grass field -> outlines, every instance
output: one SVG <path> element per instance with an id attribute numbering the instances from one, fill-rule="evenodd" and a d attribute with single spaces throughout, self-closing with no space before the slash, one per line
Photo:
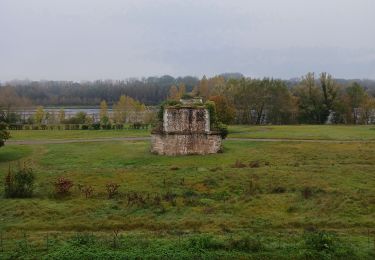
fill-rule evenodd
<path id="1" fill-rule="evenodd" d="M 229 126 L 229 137 L 244 138 L 261 138 L 284 139 L 292 139 L 323 140 L 375 140 L 375 125 L 365 126 L 330 125 L 304 125 L 282 126 L 247 126 L 241 125 L 239 126 Z"/>
<path id="2" fill-rule="evenodd" d="M 370 259 L 374 257 L 375 213 L 375 142 L 331 143 L 224 141 L 224 153 L 205 156 L 166 157 L 150 154 L 148 141 L 109 141 L 98 143 L 46 144 L 33 146 L 21 145 L 9 145 L 0 149 L 0 193 L 3 194 L 4 177 L 10 164 L 15 168 L 18 161 L 31 160 L 37 180 L 34 197 L 30 199 L 0 199 L 0 225 L 1 239 L 0 258 L 60 258 L 64 259 L 149 256 L 179 258 L 232 258 L 281 259 L 332 258 L 332 250 L 320 255 L 308 246 L 307 230 L 334 232 L 336 254 L 349 259 Z M 298 126 L 254 127 L 237 126 L 230 128 L 230 137 L 277 138 L 347 140 L 373 140 L 375 133 L 371 127 Z M 93 138 L 117 136 L 137 136 L 148 135 L 146 130 L 118 131 L 81 131 L 61 131 L 18 131 L 11 134 L 18 140 L 52 138 Z M 67 198 L 56 198 L 53 194 L 53 183 L 61 175 L 74 181 L 72 192 Z M 115 198 L 107 199 L 106 186 L 110 181 L 120 184 L 120 192 Z M 77 189 L 81 185 L 91 185 L 94 189 L 93 197 L 87 198 Z"/>
<path id="3" fill-rule="evenodd" d="M 140 129 L 141 130 L 129 129 L 122 130 L 18 130 L 10 131 L 12 138 L 9 140 L 35 140 L 58 139 L 91 139 L 100 138 L 123 137 L 146 137 L 150 135 L 150 130 Z"/>
<path id="4" fill-rule="evenodd" d="M 229 128 L 229 137 L 236 138 L 260 138 L 283 139 L 293 139 L 332 140 L 375 140 L 375 126 L 371 126 L 319 125 L 304 125 L 282 126 L 257 126 L 231 125 Z M 122 137 L 146 137 L 150 135 L 150 130 L 122 129 L 124 130 L 38 130 L 23 130 L 11 131 L 12 140 L 34 140 L 57 139 L 92 139 L 99 138 Z"/>

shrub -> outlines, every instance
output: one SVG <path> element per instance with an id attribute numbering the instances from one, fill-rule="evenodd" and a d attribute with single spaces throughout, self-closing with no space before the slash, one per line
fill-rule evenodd
<path id="1" fill-rule="evenodd" d="M 225 248 L 225 246 L 222 242 L 214 239 L 213 236 L 209 235 L 203 235 L 199 236 L 191 237 L 188 241 L 188 247 L 192 249 L 199 250 L 214 250 L 221 249 Z"/>
<path id="2" fill-rule="evenodd" d="M 142 123 L 138 122 L 136 122 L 132 124 L 132 128 L 135 129 L 140 129 L 142 127 Z"/>
<path id="3" fill-rule="evenodd" d="M 101 126 L 103 130 L 111 130 L 112 129 L 112 125 L 109 123 L 105 124 L 102 124 Z"/>
<path id="4" fill-rule="evenodd" d="M 178 195 L 172 192 L 168 191 L 163 195 L 163 199 L 168 202 L 170 202 L 172 206 L 176 206 L 177 202 L 176 200 L 177 196 Z"/>
<path id="5" fill-rule="evenodd" d="M 213 188 L 217 186 L 217 183 L 215 179 L 210 177 L 206 178 L 205 178 L 202 183 L 203 183 L 204 186 L 208 188 Z"/>
<path id="6" fill-rule="evenodd" d="M 123 124 L 115 124 L 114 128 L 115 126 L 115 129 L 123 129 L 124 125 L 123 127 Z"/>
<path id="7" fill-rule="evenodd" d="M 3 147 L 5 143 L 5 139 L 6 140 L 10 138 L 10 134 L 9 133 L 6 129 L 7 129 L 7 124 L 3 122 L 0 122 L 0 148 L 2 145 Z"/>
<path id="8" fill-rule="evenodd" d="M 286 188 L 281 186 L 277 186 L 272 189 L 272 193 L 285 193 L 286 192 Z"/>
<path id="9" fill-rule="evenodd" d="M 225 139 L 226 138 L 228 134 L 228 130 L 226 125 L 219 121 L 221 120 L 218 119 L 215 102 L 211 101 L 207 101 L 205 104 L 205 108 L 207 109 L 209 113 L 211 129 L 215 131 L 218 131 L 222 138 L 223 139 Z"/>
<path id="10" fill-rule="evenodd" d="M 239 160 L 237 159 L 235 163 L 232 167 L 235 168 L 243 168 L 247 166 Z"/>
<path id="11" fill-rule="evenodd" d="M 150 197 L 148 193 L 147 196 L 144 196 L 140 193 L 135 192 L 131 192 L 131 193 L 126 194 L 127 200 L 127 204 L 128 206 L 131 205 L 145 206 L 150 199 Z"/>
<path id="12" fill-rule="evenodd" d="M 111 182 L 107 184 L 106 183 L 106 188 L 109 200 L 110 199 L 114 197 L 114 196 L 118 194 L 118 189 L 120 186 L 121 185 Z"/>
<path id="13" fill-rule="evenodd" d="M 220 170 L 220 171 L 224 169 L 220 166 L 216 167 L 210 169 L 211 172 L 215 172 Z"/>
<path id="14" fill-rule="evenodd" d="M 87 245 L 94 245 L 95 243 L 96 238 L 95 237 L 92 233 L 82 232 L 84 233 L 77 233 L 71 238 L 69 242 L 74 245 L 78 246 Z"/>
<path id="15" fill-rule="evenodd" d="M 260 187 L 256 181 L 254 180 L 250 180 L 248 185 L 246 186 L 244 190 L 244 194 L 248 196 L 255 195 L 256 193 L 260 193 L 261 191 Z"/>
<path id="16" fill-rule="evenodd" d="M 355 254 L 352 246 L 340 240 L 335 233 L 323 231 L 306 231 L 303 236 L 304 243 L 306 248 L 305 256 L 308 258 L 317 259 L 330 259 L 334 258 L 343 259 L 355 259 Z"/>
<path id="17" fill-rule="evenodd" d="M 227 137 L 227 136 L 229 132 L 227 126 L 227 125 L 220 123 L 218 123 L 217 127 L 216 127 L 220 134 L 223 140 L 224 139 Z"/>
<path id="18" fill-rule="evenodd" d="M 83 112 L 77 112 L 73 117 L 63 120 L 63 123 L 68 124 L 84 124 L 86 122 L 87 118 L 87 113 Z"/>
<path id="19" fill-rule="evenodd" d="M 168 191 L 163 195 L 163 199 L 168 202 L 173 202 L 171 201 L 175 200 L 175 199 L 177 195 L 176 194 L 169 191 Z"/>
<path id="20" fill-rule="evenodd" d="M 73 182 L 72 181 L 68 179 L 63 177 L 59 177 L 54 183 L 55 190 L 55 194 L 61 196 L 65 196 L 69 194 L 70 192 L 71 187 L 73 186 Z"/>
<path id="21" fill-rule="evenodd" d="M 307 186 L 308 187 L 304 187 L 301 192 L 303 197 L 303 198 L 308 199 L 313 195 L 313 190 L 312 188 Z"/>
<path id="22" fill-rule="evenodd" d="M 91 123 L 91 128 L 94 130 L 99 130 L 100 128 L 100 123 L 93 123 L 92 125 Z"/>
<path id="23" fill-rule="evenodd" d="M 210 123 L 212 128 L 216 128 L 218 124 L 218 120 L 217 118 L 215 102 L 211 101 L 207 101 L 205 104 L 205 108 L 208 110 L 210 119 Z"/>
<path id="24" fill-rule="evenodd" d="M 259 161 L 254 161 L 250 163 L 249 166 L 251 168 L 259 168 L 260 166 L 260 165 Z"/>
<path id="25" fill-rule="evenodd" d="M 198 201 L 199 196 L 197 192 L 193 190 L 188 190 L 183 193 L 183 201 L 184 205 L 189 206 L 195 206 L 199 204 L 199 199 Z"/>
<path id="26" fill-rule="evenodd" d="M 254 238 L 249 236 L 245 236 L 237 239 L 232 239 L 229 243 L 230 250 L 231 249 L 233 249 L 245 252 L 259 252 L 263 250 L 264 250 L 264 246 L 260 240 L 258 239 L 260 238 Z"/>
<path id="27" fill-rule="evenodd" d="M 14 174 L 11 170 L 10 165 L 9 168 L 8 173 L 5 177 L 5 197 L 10 198 L 22 198 L 31 197 L 34 189 L 34 185 L 35 177 L 32 168 L 25 163 L 22 168 L 19 168 Z"/>
<path id="28" fill-rule="evenodd" d="M 92 186 L 88 185 L 89 186 L 85 186 L 81 187 L 80 191 L 85 195 L 85 198 L 89 198 L 92 197 L 94 190 Z"/>
<path id="29" fill-rule="evenodd" d="M 153 201 L 154 202 L 152 202 L 154 206 L 160 206 L 161 204 L 161 198 L 158 194 L 154 196 Z"/>

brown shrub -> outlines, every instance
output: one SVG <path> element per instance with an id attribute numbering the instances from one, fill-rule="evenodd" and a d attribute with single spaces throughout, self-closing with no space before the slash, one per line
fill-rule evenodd
<path id="1" fill-rule="evenodd" d="M 214 167 L 216 168 L 211 168 L 210 170 L 211 172 L 215 172 L 220 170 L 224 170 L 223 169 L 222 167 Z"/>
<path id="2" fill-rule="evenodd" d="M 118 194 L 118 189 L 120 186 L 121 185 L 111 182 L 107 184 L 106 183 L 106 188 L 109 200 L 110 199 L 114 197 L 114 196 Z"/>
<path id="3" fill-rule="evenodd" d="M 307 186 L 303 188 L 301 192 L 303 197 L 303 198 L 308 199 L 312 197 L 313 193 L 313 189 L 310 187 Z"/>
<path id="4" fill-rule="evenodd" d="M 252 161 L 254 162 L 250 162 L 249 167 L 252 168 L 259 168 L 260 166 L 260 165 L 259 161 Z"/>
<path id="5" fill-rule="evenodd" d="M 176 194 L 172 192 L 168 191 L 163 195 L 163 199 L 168 202 L 170 202 L 172 206 L 176 206 L 177 204 L 176 197 L 177 199 L 177 194 Z"/>
<path id="6" fill-rule="evenodd" d="M 243 168 L 247 166 L 239 160 L 237 159 L 235 163 L 232 167 L 235 168 Z"/>
<path id="7" fill-rule="evenodd" d="M 273 188 L 271 192 L 274 193 L 285 193 L 286 192 L 286 188 L 281 186 L 277 186 Z"/>
<path id="8" fill-rule="evenodd" d="M 94 190 L 92 186 L 90 185 L 86 186 L 81 187 L 81 191 L 85 196 L 85 198 L 89 198 L 92 197 Z"/>
<path id="9" fill-rule="evenodd" d="M 258 184 L 255 180 L 250 180 L 249 184 L 247 185 L 249 186 L 246 186 L 244 191 L 245 195 L 254 195 L 261 192 L 260 186 Z"/>
<path id="10" fill-rule="evenodd" d="M 55 190 L 55 194 L 60 196 L 64 196 L 69 194 L 70 193 L 70 189 L 74 186 L 73 181 L 72 181 L 64 177 L 59 177 L 54 183 Z"/>
<path id="11" fill-rule="evenodd" d="M 215 208 L 213 207 L 204 207 L 203 209 L 203 213 L 206 214 L 211 214 L 215 213 Z"/>

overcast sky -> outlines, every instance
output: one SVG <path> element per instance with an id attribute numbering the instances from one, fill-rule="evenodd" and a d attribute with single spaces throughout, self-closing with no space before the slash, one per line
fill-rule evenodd
<path id="1" fill-rule="evenodd" d="M 375 78 L 375 0 L 185 0 L 0 0 L 0 80 L 25 79 L 37 80 L 41 79 L 64 80 L 122 79 L 132 77 L 169 75 L 176 76 L 192 75 L 199 76 L 206 75 L 210 76 L 224 72 L 241 72 L 247 76 L 258 77 L 268 76 L 282 78 L 298 77 L 310 71 L 315 72 L 327 71 L 339 78 Z"/>

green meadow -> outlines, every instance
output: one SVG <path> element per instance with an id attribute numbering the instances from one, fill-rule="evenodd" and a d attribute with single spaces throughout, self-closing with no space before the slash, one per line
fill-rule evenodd
<path id="1" fill-rule="evenodd" d="M 268 138 L 275 139 L 332 140 L 375 140 L 375 125 L 369 125 L 354 126 L 346 125 L 286 125 L 276 126 L 272 125 L 268 126 L 259 126 L 233 125 L 229 127 L 229 137 L 236 138 L 259 138 L 263 139 Z M 127 129 L 129 128 L 121 130 L 23 130 L 11 131 L 12 140 L 35 140 L 58 139 L 92 139 L 99 138 L 122 137 L 146 137 L 150 135 L 150 129 Z"/>
<path id="2" fill-rule="evenodd" d="M 43 140 L 54 139 L 58 140 L 69 139 L 91 139 L 100 138 L 123 137 L 146 137 L 150 135 L 150 130 L 142 129 L 124 129 L 122 130 L 17 130 L 11 131 L 11 140 Z"/>
<path id="3" fill-rule="evenodd" d="M 374 126 L 264 126 L 260 127 L 242 126 L 232 126 L 228 137 L 249 138 L 269 138 L 339 140 L 358 140 L 350 143 L 315 142 L 264 142 L 232 140 L 224 141 L 223 152 L 215 155 L 170 157 L 150 154 L 148 141 L 116 141 L 29 145 L 7 145 L 0 149 L 0 195 L 4 194 L 4 179 L 10 167 L 16 169 L 19 163 L 27 162 L 31 164 L 36 177 L 34 196 L 27 199 L 12 199 L 0 198 L 0 259 L 101 259 L 106 258 L 117 259 L 142 257 L 165 258 L 300 259 L 368 259 L 374 258 L 375 218 L 375 142 L 365 142 L 375 140 Z M 144 136 L 150 135 L 148 130 L 73 131 L 30 131 L 11 131 L 14 140 L 63 139 Z M 57 197 L 54 193 L 54 183 L 60 175 L 74 182 L 69 196 Z M 109 199 L 105 186 L 109 183 L 120 184 L 118 194 Z M 80 187 L 92 186 L 94 192 L 87 199 Z"/>
<path id="4" fill-rule="evenodd" d="M 250 126 L 241 125 L 237 126 L 229 126 L 230 137 L 243 138 L 263 138 L 282 139 L 315 140 L 375 140 L 375 125 L 362 125 L 358 126 L 346 125 L 288 125 L 272 126 L 274 125 L 266 126 Z"/>

